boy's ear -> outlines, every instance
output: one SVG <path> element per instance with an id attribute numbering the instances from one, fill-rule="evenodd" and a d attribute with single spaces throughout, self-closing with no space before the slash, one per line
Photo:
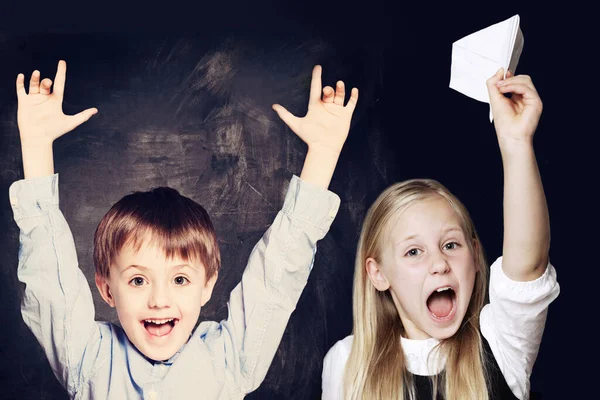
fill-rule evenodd
<path id="1" fill-rule="evenodd" d="M 96 285 L 102 297 L 105 301 L 110 307 L 115 307 L 115 302 L 111 292 L 110 287 L 107 281 L 107 279 L 96 272 L 95 279 Z"/>
<path id="2" fill-rule="evenodd" d="M 204 287 L 202 291 L 201 306 L 203 306 L 210 300 L 218 275 L 218 271 L 216 271 L 210 279 L 206 282 Z"/>
<path id="3" fill-rule="evenodd" d="M 383 291 L 387 290 L 391 286 L 389 282 L 383 273 L 379 264 L 375 259 L 370 257 L 366 259 L 365 268 L 371 282 L 375 288 L 379 291 Z"/>

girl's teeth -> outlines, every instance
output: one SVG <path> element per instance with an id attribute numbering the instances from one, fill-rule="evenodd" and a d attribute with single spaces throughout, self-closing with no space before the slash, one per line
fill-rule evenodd
<path id="1" fill-rule="evenodd" d="M 443 287 L 445 288 L 440 288 L 436 290 L 436 292 L 440 292 L 450 289 L 450 287 Z"/>

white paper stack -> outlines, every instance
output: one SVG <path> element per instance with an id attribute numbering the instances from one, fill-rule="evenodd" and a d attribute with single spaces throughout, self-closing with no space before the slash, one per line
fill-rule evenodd
<path id="1" fill-rule="evenodd" d="M 518 14 L 510 18 L 469 35 L 453 43 L 450 85 L 451 88 L 469 97 L 489 104 L 489 96 L 486 84 L 487 79 L 494 75 L 500 67 L 504 68 L 505 76 L 509 68 L 515 75 L 517 65 L 523 48 L 524 40 L 519 26 L 520 18 Z M 490 122 L 494 120 L 490 105 Z"/>

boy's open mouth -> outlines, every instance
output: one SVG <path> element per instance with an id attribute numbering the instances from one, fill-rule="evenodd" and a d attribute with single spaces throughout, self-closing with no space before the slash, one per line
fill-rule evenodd
<path id="1" fill-rule="evenodd" d="M 443 321 L 451 319 L 454 314 L 456 303 L 456 294 L 453 288 L 449 286 L 437 288 L 427 299 L 427 306 L 430 312 L 430 315 L 436 320 Z"/>
<path id="2" fill-rule="evenodd" d="M 148 319 L 141 321 L 147 331 L 151 335 L 160 337 L 168 335 L 172 330 L 177 323 L 178 323 L 178 319 L 174 318 L 169 318 L 165 319 Z"/>

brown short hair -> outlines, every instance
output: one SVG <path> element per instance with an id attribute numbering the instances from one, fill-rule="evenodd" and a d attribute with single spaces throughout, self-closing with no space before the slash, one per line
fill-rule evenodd
<path id="1" fill-rule="evenodd" d="M 214 228 L 207 212 L 203 207 L 191 199 L 180 194 L 177 190 L 167 187 L 158 187 L 145 192 L 135 192 L 125 196 L 112 206 L 100 222 L 95 232 L 93 256 L 96 272 L 103 277 L 109 277 L 111 261 L 125 245 L 132 245 L 137 252 L 148 236 L 151 243 L 163 248 L 167 258 L 177 256 L 185 260 L 195 259 L 204 265 L 207 281 L 217 272 L 220 266 L 220 253 Z"/>

